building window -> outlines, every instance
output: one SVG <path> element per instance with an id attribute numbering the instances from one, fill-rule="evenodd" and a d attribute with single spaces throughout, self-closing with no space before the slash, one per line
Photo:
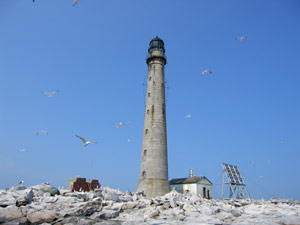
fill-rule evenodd
<path id="1" fill-rule="evenodd" d="M 157 85 L 156 84 L 154 80 L 153 81 L 153 86 Z"/>
<path id="2" fill-rule="evenodd" d="M 144 156 L 148 155 L 147 154 L 147 150 L 145 148 L 144 152 Z"/>
<path id="3" fill-rule="evenodd" d="M 164 83 L 162 83 L 162 87 L 164 88 Z"/>
<path id="4" fill-rule="evenodd" d="M 165 112 L 165 104 L 163 104 L 162 107 L 162 113 L 164 116 Z"/>
<path id="5" fill-rule="evenodd" d="M 149 114 L 150 110 L 148 108 L 147 113 L 148 114 Z"/>
<path id="6" fill-rule="evenodd" d="M 143 178 L 144 177 L 146 176 L 146 172 L 144 170 L 142 173 Z"/>
<path id="7" fill-rule="evenodd" d="M 148 129 L 145 129 L 145 134 L 148 134 Z"/>
<path id="8" fill-rule="evenodd" d="M 150 97 L 150 93 L 148 93 L 148 97 Z"/>
<path id="9" fill-rule="evenodd" d="M 150 75 L 149 80 L 150 81 L 151 81 L 152 77 Z"/>

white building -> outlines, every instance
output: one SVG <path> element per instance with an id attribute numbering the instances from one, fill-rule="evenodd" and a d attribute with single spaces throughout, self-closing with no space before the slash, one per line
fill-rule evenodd
<path id="1" fill-rule="evenodd" d="M 212 196 L 212 182 L 211 182 L 204 176 L 193 176 L 193 172 L 194 171 L 190 170 L 190 177 L 186 178 L 179 178 L 170 180 L 169 182 L 171 190 L 175 190 L 180 193 L 192 193 L 202 197 L 210 199 Z"/>

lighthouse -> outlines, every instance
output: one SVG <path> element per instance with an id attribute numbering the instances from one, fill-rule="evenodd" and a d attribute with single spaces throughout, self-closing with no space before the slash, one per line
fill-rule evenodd
<path id="1" fill-rule="evenodd" d="M 151 197 L 161 196 L 169 192 L 170 188 L 168 180 L 168 166 L 167 143 L 166 116 L 165 93 L 165 86 L 164 69 L 166 62 L 164 43 L 159 37 L 155 37 L 150 42 L 148 50 L 148 56 L 146 61 L 148 66 L 146 101 L 144 119 L 143 140 L 142 145 L 141 160 L 140 173 L 137 191 L 139 192 L 143 191 L 146 196 Z"/>

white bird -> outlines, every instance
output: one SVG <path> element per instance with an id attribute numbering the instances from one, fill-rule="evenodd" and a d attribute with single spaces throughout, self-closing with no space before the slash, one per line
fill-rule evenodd
<path id="1" fill-rule="evenodd" d="M 55 93 L 56 95 L 58 91 L 54 91 L 50 92 L 42 92 L 42 94 L 45 94 L 49 96 L 50 97 L 52 97 Z"/>
<path id="2" fill-rule="evenodd" d="M 42 134 L 44 134 L 48 135 L 47 131 L 43 130 L 39 131 L 35 134 L 37 135 Z"/>
<path id="3" fill-rule="evenodd" d="M 284 141 L 282 142 L 279 143 L 281 144 L 286 144 Z"/>
<path id="4" fill-rule="evenodd" d="M 117 128 L 119 128 L 121 126 L 125 126 L 126 124 L 122 122 L 120 122 L 116 124 Z"/>
<path id="5" fill-rule="evenodd" d="M 247 39 L 247 36 L 242 36 L 240 37 L 236 37 L 236 40 L 240 40 L 241 41 Z"/>
<path id="6" fill-rule="evenodd" d="M 73 4 L 74 7 L 79 1 L 80 0 L 75 0 Z"/>
<path id="7" fill-rule="evenodd" d="M 186 115 L 185 118 L 191 118 L 191 115 Z"/>
<path id="8" fill-rule="evenodd" d="M 19 152 L 27 152 L 27 150 L 26 149 L 23 149 L 19 150 Z"/>
<path id="9" fill-rule="evenodd" d="M 256 164 L 253 162 L 251 162 L 250 165 L 253 166 Z"/>
<path id="10" fill-rule="evenodd" d="M 130 142 L 132 140 L 129 138 L 128 137 L 127 142 Z"/>
<path id="11" fill-rule="evenodd" d="M 84 148 L 85 147 L 90 144 L 97 143 L 99 142 L 97 142 L 87 141 L 83 138 L 77 135 L 74 136 L 78 137 L 84 144 Z"/>
<path id="12" fill-rule="evenodd" d="M 259 176 L 260 179 L 264 178 L 262 177 L 264 176 Z"/>
<path id="13" fill-rule="evenodd" d="M 211 74 L 213 72 L 210 70 L 204 70 L 203 72 L 202 70 L 202 75 L 206 75 L 204 74 L 209 73 Z"/>

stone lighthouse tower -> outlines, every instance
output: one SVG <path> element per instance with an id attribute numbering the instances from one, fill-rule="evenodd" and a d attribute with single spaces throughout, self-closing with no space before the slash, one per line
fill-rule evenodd
<path id="1" fill-rule="evenodd" d="M 165 88 L 164 73 L 164 68 L 166 61 L 164 43 L 162 39 L 156 37 L 150 41 L 147 60 L 148 68 L 147 91 L 146 96 L 146 100 L 144 122 L 143 138 L 141 160 L 140 174 L 137 191 L 142 191 L 149 197 L 161 196 L 169 192 L 170 190 L 168 179 L 167 139 L 166 126 Z"/>

